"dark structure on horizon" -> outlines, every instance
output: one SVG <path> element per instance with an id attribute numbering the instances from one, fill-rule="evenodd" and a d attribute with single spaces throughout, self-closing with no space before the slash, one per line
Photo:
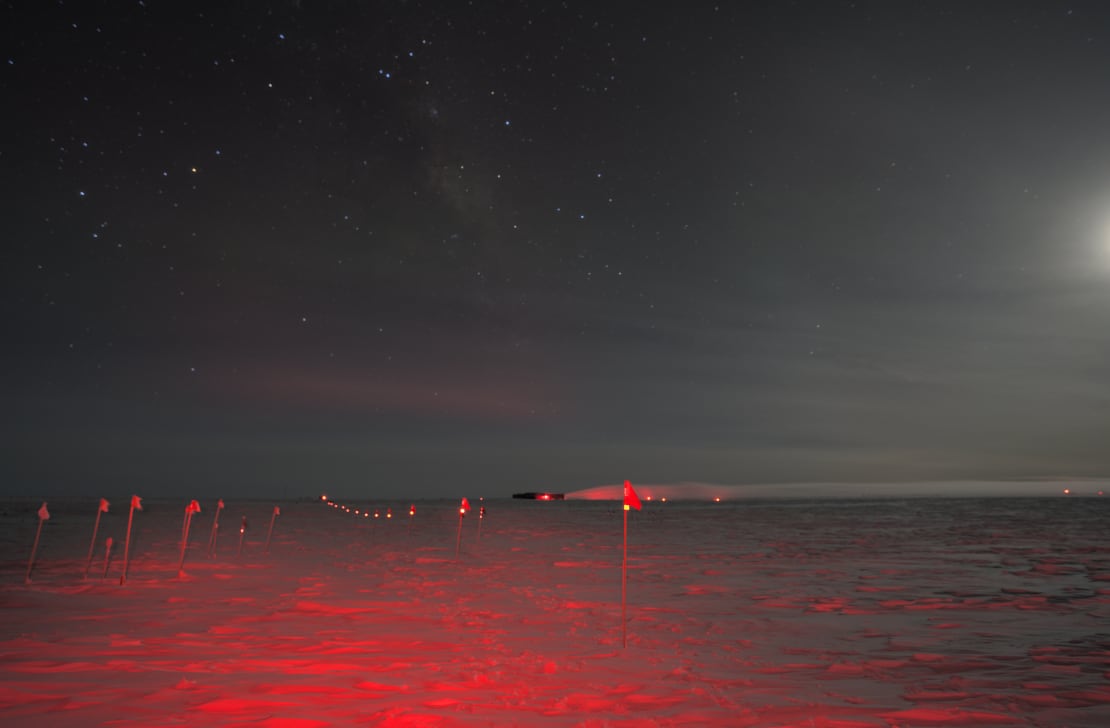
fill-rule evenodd
<path id="1" fill-rule="evenodd" d="M 512 498 L 517 499 L 548 500 L 564 500 L 565 496 L 563 493 L 543 492 L 523 492 L 521 493 L 514 493 Z"/>

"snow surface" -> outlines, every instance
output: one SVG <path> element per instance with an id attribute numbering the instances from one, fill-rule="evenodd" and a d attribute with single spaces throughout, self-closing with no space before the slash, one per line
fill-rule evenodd
<path id="1" fill-rule="evenodd" d="M 214 557 L 206 556 L 215 503 L 203 502 L 193 521 L 182 575 L 178 571 L 185 499 L 147 502 L 136 517 L 127 583 L 119 585 L 127 504 L 120 498 L 102 518 L 91 575 L 83 579 L 97 501 L 51 502 L 29 586 L 23 583 L 42 501 L 0 502 L 0 722 L 5 726 L 434 726 L 803 726 L 849 728 L 884 726 L 1109 726 L 1110 709 L 1110 500 L 1056 497 L 647 503 L 629 516 L 627 648 L 621 646 L 620 595 L 622 512 L 615 501 L 476 501 L 462 525 L 460 557 L 455 556 L 459 521 L 455 502 L 418 502 L 410 520 L 407 502 L 345 504 L 379 513 L 377 520 L 317 502 L 282 503 L 269 555 L 263 549 L 274 503 L 227 503 Z M 115 554 L 103 578 L 104 539 L 111 536 Z M 249 526 L 239 555 L 239 523 L 245 515 Z"/>

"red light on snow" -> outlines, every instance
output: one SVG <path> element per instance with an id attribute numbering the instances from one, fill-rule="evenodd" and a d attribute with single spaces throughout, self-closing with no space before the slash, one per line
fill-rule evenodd
<path id="1" fill-rule="evenodd" d="M 409 513 L 410 517 L 415 515 L 415 506 L 413 505 L 414 506 L 410 506 Z"/>
<path id="2" fill-rule="evenodd" d="M 714 498 L 714 502 L 721 502 L 721 498 L 718 496 Z"/>
<path id="3" fill-rule="evenodd" d="M 321 500 L 326 502 L 328 499 L 325 493 L 321 495 Z"/>
<path id="4" fill-rule="evenodd" d="M 392 518 L 392 516 L 391 509 L 387 509 L 386 518 L 388 519 Z"/>
<path id="5" fill-rule="evenodd" d="M 1066 488 L 1063 490 L 1063 494 L 1066 495 L 1070 495 L 1071 491 L 1070 492 L 1070 488 Z"/>
<path id="6" fill-rule="evenodd" d="M 667 502 L 667 498 L 666 497 L 662 497 L 661 500 L 661 502 Z"/>
<path id="7" fill-rule="evenodd" d="M 460 516 L 464 516 L 466 512 L 466 509 L 461 507 L 460 506 L 459 511 Z"/>
<path id="8" fill-rule="evenodd" d="M 374 512 L 374 517 L 377 518 L 381 517 L 380 516 L 379 510 Z"/>
<path id="9" fill-rule="evenodd" d="M 551 496 L 550 495 L 545 493 L 546 494 L 542 494 L 539 496 L 539 500 L 550 500 Z"/>

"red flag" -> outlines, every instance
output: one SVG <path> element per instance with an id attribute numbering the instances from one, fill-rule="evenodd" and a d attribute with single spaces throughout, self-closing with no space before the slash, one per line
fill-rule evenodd
<path id="1" fill-rule="evenodd" d="M 141 498 L 137 495 L 133 495 L 131 501 L 131 508 L 135 510 L 142 510 Z"/>
<path id="2" fill-rule="evenodd" d="M 196 500 L 192 500 L 186 508 L 186 513 L 192 514 L 202 512 L 198 502 Z"/>
<path id="3" fill-rule="evenodd" d="M 46 502 L 44 502 L 38 511 L 38 517 L 42 520 L 46 520 L 50 518 L 50 515 L 48 511 Z"/>
<path id="4" fill-rule="evenodd" d="M 221 498 L 218 502 L 217 509 L 219 510 L 224 508 L 225 506 L 224 502 Z"/>
<path id="5" fill-rule="evenodd" d="M 276 516 L 280 515 L 280 507 L 276 506 L 274 508 L 273 515 Z"/>
<path id="6" fill-rule="evenodd" d="M 464 513 L 470 511 L 470 505 L 468 499 L 465 497 L 463 497 L 461 503 L 460 512 Z"/>
<path id="7" fill-rule="evenodd" d="M 100 499 L 99 510 L 101 512 L 108 512 L 109 508 L 109 503 L 106 499 L 102 498 Z"/>
<path id="8" fill-rule="evenodd" d="M 639 511 L 641 508 L 641 503 L 629 480 L 624 481 L 623 499 L 624 509 L 634 508 Z"/>

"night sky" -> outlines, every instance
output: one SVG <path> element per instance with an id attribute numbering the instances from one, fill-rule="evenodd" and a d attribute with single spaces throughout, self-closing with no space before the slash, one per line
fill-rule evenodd
<path id="1" fill-rule="evenodd" d="M 1 8 L 3 367 L 1 494 L 290 497 L 326 492 L 357 498 L 503 495 L 526 490 L 572 490 L 621 481 L 747 483 L 1110 476 L 1110 9 L 1102 3 L 933 2 L 689 3 L 494 2 L 61 3 L 38 0 Z"/>

